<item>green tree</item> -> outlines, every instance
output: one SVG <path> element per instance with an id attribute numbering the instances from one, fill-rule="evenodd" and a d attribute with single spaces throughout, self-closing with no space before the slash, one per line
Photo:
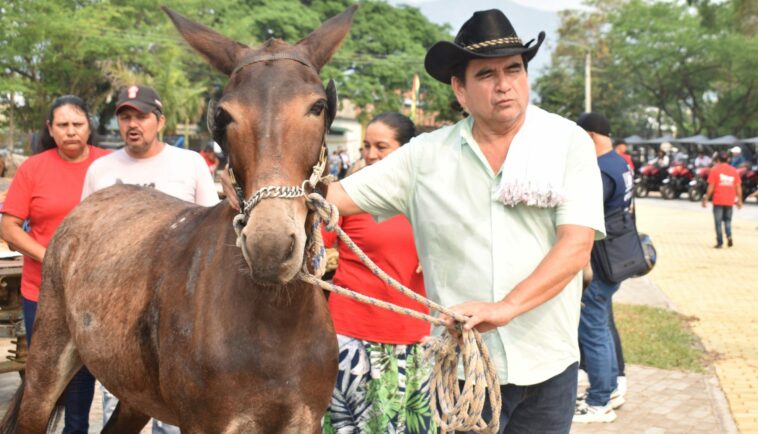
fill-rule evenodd
<path id="1" fill-rule="evenodd" d="M 206 78 L 201 76 L 190 77 L 189 73 L 201 67 L 202 61 L 189 53 L 177 44 L 178 39 L 164 14 L 152 3 L 145 1 L 132 1 L 127 5 L 118 2 L 59 0 L 31 0 L 22 2 L 11 2 L 0 10 L 0 66 L 5 72 L 0 93 L 6 95 L 14 92 L 21 95 L 24 104 L 16 109 L 16 121 L 21 128 L 28 130 L 40 128 L 52 98 L 64 94 L 75 94 L 85 99 L 100 117 L 102 125 L 112 114 L 115 94 L 120 86 L 138 82 L 155 86 L 168 103 L 166 109 L 169 131 L 173 129 L 177 122 L 187 119 L 187 108 L 201 106 L 202 102 L 185 101 L 184 97 L 198 94 L 198 88 L 207 88 Z M 182 7 L 197 7 L 195 1 L 183 0 Z M 196 123 L 201 113 L 197 109 L 191 120 Z"/>
<path id="2" fill-rule="evenodd" d="M 67 1 L 34 0 L 7 3 L 0 10 L 0 66 L 5 77 L 0 93 L 16 92 L 22 96 L 24 104 L 18 107 L 16 112 L 19 125 L 27 129 L 41 126 L 47 106 L 53 97 L 63 94 L 78 94 L 91 103 L 96 103 L 103 98 L 103 90 L 109 86 L 97 67 L 96 60 L 108 54 L 108 47 L 87 37 L 82 29 L 108 19 L 112 9 L 108 7 L 98 8 L 78 7 L 77 2 Z M 71 16 L 75 10 L 77 18 L 72 21 Z"/>
<path id="3" fill-rule="evenodd" d="M 204 102 L 227 81 L 183 43 L 170 22 L 154 2 L 143 0 L 117 1 L 95 0 L 26 0 L 5 5 L 0 10 L 0 103 L 8 103 L 15 94 L 20 103 L 13 107 L 13 119 L 19 131 L 41 128 L 45 112 L 54 97 L 64 94 L 77 94 L 87 101 L 100 119 L 101 129 L 112 118 L 116 93 L 121 86 L 138 82 L 154 86 L 166 102 L 167 132 L 171 134 L 178 123 L 202 123 Z M 322 70 L 322 77 L 336 79 L 340 95 L 351 99 L 360 109 L 363 119 L 371 112 L 403 109 L 403 92 L 410 90 L 413 74 L 418 72 L 422 79 L 420 105 L 426 110 L 439 112 L 442 119 L 455 117 L 448 106 L 451 94 L 447 87 L 428 78 L 423 72 L 423 58 L 426 48 L 436 41 L 449 38 L 448 29 L 431 23 L 415 8 L 391 6 L 381 1 L 362 1 L 349 37 L 331 63 Z M 169 3 L 172 8 L 241 42 L 254 46 L 270 38 L 281 38 L 293 43 L 305 36 L 322 22 L 353 3 L 349 0 L 218 0 L 210 4 L 197 0 L 174 0 Z"/>
<path id="4" fill-rule="evenodd" d="M 455 115 L 449 108 L 450 88 L 435 81 L 425 74 L 423 64 L 426 49 L 440 39 L 450 39 L 449 28 L 431 23 L 416 8 L 404 6 L 394 7 L 382 1 L 361 1 L 348 36 L 329 64 L 323 68 L 322 77 L 335 79 L 340 97 L 349 98 L 360 110 L 359 118 L 364 121 L 373 113 L 390 110 L 402 110 L 404 101 L 403 93 L 410 90 L 414 72 L 422 76 L 420 92 L 424 109 L 440 113 L 440 119 L 452 119 Z M 345 0 L 241 0 L 219 11 L 217 19 L 226 24 L 222 29 L 225 34 L 242 42 L 257 45 L 269 38 L 280 38 L 293 43 L 306 35 L 326 19 L 338 13 L 354 2 Z"/>
<path id="5" fill-rule="evenodd" d="M 639 0 L 600 0 L 590 3 L 596 7 L 592 12 L 569 12 L 562 15 L 559 40 L 550 66 L 535 85 L 541 104 L 573 119 L 582 109 L 583 81 L 583 54 L 589 48 L 593 57 L 593 109 L 607 114 L 613 121 L 617 135 L 640 134 L 657 135 L 673 126 L 680 135 L 702 133 L 711 136 L 724 134 L 753 135 L 758 131 L 755 119 L 758 112 L 755 71 L 758 66 L 755 38 L 743 32 L 737 22 L 738 11 L 745 9 L 745 2 L 738 0 L 728 1 L 713 9 L 702 3 L 696 7 L 670 2 L 647 2 Z"/>
<path id="6" fill-rule="evenodd" d="M 415 8 L 403 6 L 393 7 L 383 2 L 364 2 L 356 15 L 354 25 L 345 44 L 328 67 L 327 71 L 341 72 L 341 91 L 364 110 L 364 117 L 368 116 L 367 110 L 371 109 L 374 113 L 391 110 L 398 111 L 403 107 L 405 95 L 411 88 L 414 73 L 420 76 L 421 107 L 425 110 L 440 113 L 439 119 L 454 119 L 456 114 L 448 107 L 452 94 L 448 86 L 438 82 L 426 74 L 422 63 L 427 49 L 441 39 L 451 39 L 448 28 L 431 23 Z"/>

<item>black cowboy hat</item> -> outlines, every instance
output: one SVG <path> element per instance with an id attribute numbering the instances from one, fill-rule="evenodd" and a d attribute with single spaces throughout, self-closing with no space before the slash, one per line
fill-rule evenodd
<path id="1" fill-rule="evenodd" d="M 476 58 L 486 58 L 505 57 L 523 53 L 526 63 L 533 58 L 545 37 L 545 31 L 539 33 L 536 44 L 532 45 L 534 39 L 524 44 L 518 36 L 509 20 L 502 11 L 495 9 L 483 11 L 476 11 L 471 18 L 464 23 L 453 42 L 445 41 L 438 42 L 429 49 L 425 58 L 425 69 L 432 77 L 446 84 L 450 84 L 453 69 L 463 61 Z"/>

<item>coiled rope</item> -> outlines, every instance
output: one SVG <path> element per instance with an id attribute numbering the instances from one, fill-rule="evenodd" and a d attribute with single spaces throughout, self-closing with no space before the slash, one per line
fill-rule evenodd
<path id="1" fill-rule="evenodd" d="M 339 237 L 361 260 L 372 272 L 386 283 L 410 298 L 426 306 L 431 310 L 446 314 L 457 321 L 459 334 L 445 333 L 443 337 L 433 339 L 427 347 L 426 357 L 434 361 L 430 383 L 431 407 L 434 421 L 443 433 L 451 433 L 455 431 L 469 431 L 494 434 L 498 431 L 501 406 L 500 385 L 493 362 L 479 332 L 475 330 L 463 330 L 460 326 L 467 318 L 417 294 L 382 271 L 337 225 L 339 215 L 335 206 L 327 202 L 320 194 L 313 192 L 306 195 L 307 206 L 317 214 L 311 229 L 310 243 L 307 247 L 310 264 L 305 264 L 299 276 L 301 280 L 358 301 L 423 320 L 438 326 L 445 326 L 445 322 L 438 318 L 363 295 L 320 279 L 324 272 L 326 260 L 320 227 L 322 220 L 327 230 L 336 232 Z M 482 416 L 486 395 L 488 393 L 492 411 L 492 418 L 488 423 Z M 464 385 L 461 391 L 458 385 L 457 372 L 459 355 L 461 356 L 464 372 Z M 308 265 L 314 274 L 309 273 Z"/>

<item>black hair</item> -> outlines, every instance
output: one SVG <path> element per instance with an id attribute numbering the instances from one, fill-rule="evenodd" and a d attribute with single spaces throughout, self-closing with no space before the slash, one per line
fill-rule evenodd
<path id="1" fill-rule="evenodd" d="M 84 100 L 77 96 L 73 95 L 64 95 L 55 99 L 51 105 L 44 125 L 41 131 L 41 136 L 40 140 L 41 148 L 40 152 L 43 151 L 56 148 L 57 146 L 53 138 L 49 133 L 48 124 L 53 125 L 55 111 L 59 108 L 66 105 L 70 105 L 76 108 L 85 115 L 91 133 L 87 139 L 87 143 L 95 146 L 96 137 L 93 128 L 88 107 Z"/>
<path id="2" fill-rule="evenodd" d="M 416 136 L 416 129 L 412 120 L 403 114 L 396 112 L 385 112 L 376 116 L 370 121 L 368 125 L 378 122 L 380 122 L 391 128 L 394 132 L 394 137 L 401 146 L 410 141 L 414 137 Z"/>

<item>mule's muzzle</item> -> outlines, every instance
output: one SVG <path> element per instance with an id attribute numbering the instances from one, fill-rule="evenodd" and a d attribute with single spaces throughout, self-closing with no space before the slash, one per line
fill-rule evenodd
<path id="1" fill-rule="evenodd" d="M 306 237 L 304 223 L 306 213 L 302 204 L 298 206 L 294 200 L 271 200 L 262 203 L 252 211 L 245 226 L 240 233 L 238 243 L 251 272 L 252 278 L 261 283 L 273 285 L 281 285 L 289 283 L 295 277 L 302 267 Z"/>

